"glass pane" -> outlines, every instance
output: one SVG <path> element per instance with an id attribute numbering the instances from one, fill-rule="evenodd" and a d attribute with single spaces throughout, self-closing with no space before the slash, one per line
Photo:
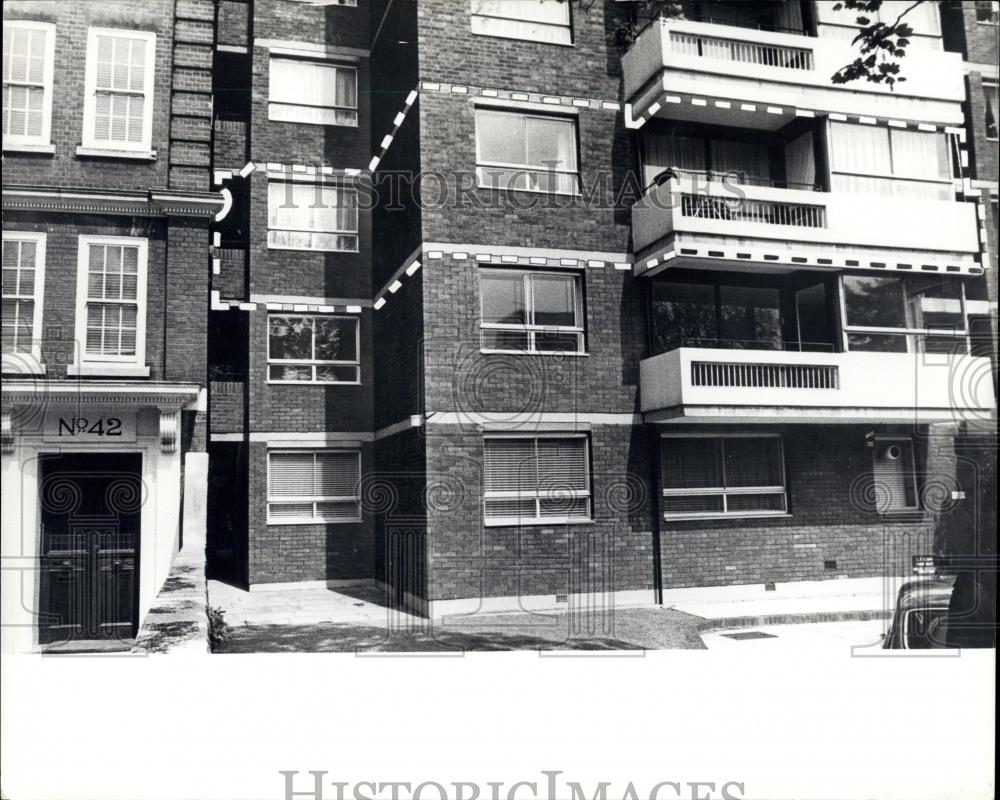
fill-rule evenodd
<path id="1" fill-rule="evenodd" d="M 904 335 L 880 334 L 862 334 L 850 333 L 848 337 L 848 347 L 849 351 L 870 352 L 885 352 L 904 353 L 908 351 L 908 337 Z"/>
<path id="2" fill-rule="evenodd" d="M 553 170 L 576 171 L 576 158 L 575 125 L 572 121 L 529 117 L 527 121 L 527 164 L 534 166 L 542 166 Z"/>
<path id="3" fill-rule="evenodd" d="M 959 333 L 965 330 L 965 322 L 962 303 L 962 283 L 958 280 L 949 280 L 910 278 L 903 281 L 910 327 L 920 329 L 951 330 Z"/>
<path id="4" fill-rule="evenodd" d="M 288 317 L 270 316 L 269 321 L 269 359 L 295 359 L 308 360 L 312 358 L 312 319 L 307 317 Z"/>
<path id="5" fill-rule="evenodd" d="M 969 341 L 967 337 L 961 336 L 916 336 L 918 352 L 963 355 L 968 354 L 969 348 Z"/>
<path id="6" fill-rule="evenodd" d="M 529 347 L 529 335 L 526 331 L 483 329 L 481 339 L 481 348 L 488 350 L 527 351 Z"/>
<path id="7" fill-rule="evenodd" d="M 679 283 L 664 281 L 653 281 L 652 315 L 653 319 L 653 346 L 654 354 L 665 352 L 684 346 L 709 347 L 716 345 L 717 337 L 715 295 L 714 287 L 710 285 Z"/>
<path id="8" fill-rule="evenodd" d="M 575 276 L 537 275 L 531 275 L 531 282 L 533 297 L 534 324 L 546 326 L 577 326 L 575 310 L 576 287 L 577 283 Z"/>
<path id="9" fill-rule="evenodd" d="M 780 440 L 776 438 L 746 437 L 748 438 L 728 438 L 724 439 L 725 465 L 725 483 L 727 487 L 759 487 L 784 485 L 781 469 L 781 451 Z"/>
<path id="10" fill-rule="evenodd" d="M 779 293 L 777 289 L 745 287 L 721 286 L 721 337 L 730 343 L 765 344 L 781 347 L 781 322 Z"/>
<path id="11" fill-rule="evenodd" d="M 317 382 L 340 383 L 356 383 L 359 379 L 359 367 L 342 367 L 317 366 L 315 369 Z"/>
<path id="12" fill-rule="evenodd" d="M 519 272 L 509 272 L 481 270 L 482 319 L 484 323 L 524 324 L 527 322 L 524 292 L 524 274 Z"/>
<path id="13" fill-rule="evenodd" d="M 904 328 L 906 324 L 902 279 L 898 277 L 866 276 L 847 275 L 843 277 L 847 324 L 851 326 L 863 327 Z"/>
<path id="14" fill-rule="evenodd" d="M 542 332 L 534 332 L 535 350 L 546 352 L 583 352 L 583 334 Z"/>
<path id="15" fill-rule="evenodd" d="M 732 513 L 763 512 L 777 511 L 781 512 L 785 511 L 785 494 L 749 494 L 737 495 L 731 494 L 727 495 L 727 512 Z"/>
<path id="16" fill-rule="evenodd" d="M 359 503 L 354 501 L 320 502 L 316 504 L 317 517 L 326 520 L 355 520 L 360 518 L 360 512 Z"/>
<path id="17" fill-rule="evenodd" d="M 485 439 L 484 444 L 485 491 L 527 491 L 534 492 L 537 484 L 536 475 L 535 440 L 530 438 L 512 438 L 508 439 Z"/>
<path id="18" fill-rule="evenodd" d="M 577 438 L 558 438 L 556 439 L 539 439 L 537 443 L 538 471 L 538 487 L 540 492 L 556 494 L 565 489 L 588 490 L 588 479 L 587 450 L 585 440 Z"/>
<path id="19" fill-rule="evenodd" d="M 282 503 L 280 504 L 268 504 L 268 511 L 269 517 L 275 519 L 310 519 L 313 515 L 313 507 L 311 503 L 291 504 Z"/>
<path id="20" fill-rule="evenodd" d="M 828 303 L 826 285 L 821 283 L 798 291 L 795 296 L 799 341 L 799 349 L 806 351 L 832 351 L 833 334 Z"/>
<path id="21" fill-rule="evenodd" d="M 315 329 L 315 358 L 320 361 L 352 361 L 357 360 L 357 320 L 349 319 L 322 317 L 315 317 L 314 321 Z"/>
<path id="22" fill-rule="evenodd" d="M 269 379 L 275 381 L 312 382 L 313 376 L 313 367 L 305 365 L 282 364 L 282 365 L 269 365 Z"/>
<path id="23" fill-rule="evenodd" d="M 706 438 L 668 437 L 661 439 L 661 457 L 662 485 L 664 489 L 697 488 L 721 488 L 723 484 L 720 438 Z"/>
<path id="24" fill-rule="evenodd" d="M 476 133 L 479 162 L 496 162 L 508 164 L 526 164 L 526 150 L 524 117 L 516 114 L 478 110 L 476 114 Z"/>
<path id="25" fill-rule="evenodd" d="M 536 505 L 534 499 L 518 499 L 514 498 L 506 499 L 487 498 L 484 505 L 486 519 L 508 518 L 527 519 L 536 518 Z"/>
<path id="26" fill-rule="evenodd" d="M 675 515 L 690 514 L 722 513 L 724 509 L 723 504 L 723 499 L 721 495 L 683 496 L 663 496 L 663 509 L 665 514 Z"/>
<path id="27" fill-rule="evenodd" d="M 584 519 L 589 518 L 589 498 L 581 497 L 560 496 L 556 491 L 549 496 L 539 498 L 540 516 L 544 518 L 561 517 L 570 517 Z"/>
<path id="28" fill-rule="evenodd" d="M 832 142 L 832 170 L 850 173 L 881 174 L 886 175 L 891 174 L 891 158 L 888 128 L 840 122 L 831 122 L 830 127 Z"/>

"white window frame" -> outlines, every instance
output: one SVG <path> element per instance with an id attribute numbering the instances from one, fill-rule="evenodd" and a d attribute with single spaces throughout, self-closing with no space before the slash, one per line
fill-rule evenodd
<path id="1" fill-rule="evenodd" d="M 332 60 L 312 58 L 304 58 L 275 54 L 271 54 L 268 63 L 269 76 L 268 88 L 268 120 L 273 121 L 288 122 L 298 124 L 337 127 L 350 127 L 357 128 L 359 124 L 359 111 L 357 103 L 359 83 L 359 72 L 357 66 Z M 292 64 L 307 64 L 352 73 L 354 78 L 356 100 L 354 107 L 335 103 L 331 105 L 313 106 L 302 103 L 294 103 L 276 100 L 272 97 L 273 79 L 273 67 L 275 60 Z M 320 122 L 298 118 L 293 111 L 297 108 L 313 108 L 354 112 L 354 123 L 338 122 Z"/>
<path id="2" fill-rule="evenodd" d="M 33 242 L 35 246 L 35 271 L 33 291 L 31 296 L 20 294 L 3 294 L 3 299 L 29 300 L 33 301 L 32 328 L 32 341 L 28 352 L 2 353 L 2 371 L 26 374 L 44 372 L 44 366 L 41 362 L 42 354 L 41 350 L 44 294 L 45 266 L 47 233 L 10 230 L 2 232 L 2 241 Z"/>
<path id="3" fill-rule="evenodd" d="M 330 6 L 339 7 L 346 7 L 357 8 L 357 0 L 288 0 L 288 2 L 295 2 L 303 5 L 307 5 L 319 7 L 326 7 Z"/>
<path id="4" fill-rule="evenodd" d="M 568 115 L 548 114 L 516 108 L 488 105 L 476 106 L 474 115 L 476 158 L 477 188 L 504 191 L 514 191 L 571 196 L 581 196 L 580 184 L 581 176 L 579 130 L 578 117 Z M 528 119 L 563 122 L 572 126 L 576 166 L 576 170 L 553 169 L 545 165 L 535 165 L 488 161 L 482 158 L 479 132 L 480 128 L 479 112 L 502 114 L 509 116 L 513 122 L 516 119 L 523 121 L 526 127 Z M 546 172 L 556 175 L 574 175 L 573 190 L 569 192 L 558 190 L 551 191 L 541 188 L 506 186 L 497 186 L 487 183 L 482 176 L 491 169 L 516 170 L 524 173 L 539 172 Z"/>
<path id="5" fill-rule="evenodd" d="M 361 450 L 356 448 L 286 448 L 276 447 L 267 449 L 266 476 L 265 480 L 266 520 L 267 525 L 309 525 L 356 524 L 363 521 L 361 505 L 360 482 L 363 476 Z M 271 454 L 312 454 L 314 466 L 317 454 L 330 452 L 353 453 L 357 458 L 357 471 L 359 488 L 356 494 L 351 496 L 321 496 L 283 497 L 277 500 L 272 500 L 270 492 Z M 356 517 L 348 518 L 328 518 L 317 516 L 316 503 L 329 502 L 352 502 L 357 502 L 358 513 Z M 308 518 L 298 517 L 276 518 L 271 516 L 271 505 L 303 504 L 312 502 L 314 515 Z"/>
<path id="6" fill-rule="evenodd" d="M 20 150 L 40 152 L 55 152 L 51 140 L 52 99 L 53 91 L 54 53 L 56 30 L 55 24 L 31 20 L 5 20 L 3 24 L 6 28 L 42 31 L 45 35 L 45 51 L 42 84 L 3 84 L 6 85 L 18 85 L 41 86 L 44 91 L 42 107 L 42 130 L 38 136 L 22 135 L 2 133 L 2 145 L 4 150 Z M 6 117 L 6 108 L 3 113 Z"/>
<path id="7" fill-rule="evenodd" d="M 578 272 L 543 270 L 529 270 L 483 267 L 479 269 L 480 287 L 479 295 L 480 305 L 480 344 L 482 353 L 498 353 L 522 355 L 571 355 L 578 356 L 587 355 L 586 328 L 586 319 L 583 296 L 583 274 Z M 524 287 L 525 311 L 528 320 L 532 320 L 534 315 L 534 296 L 532 275 L 567 277 L 573 277 L 575 286 L 574 295 L 574 313 L 580 325 L 568 326 L 549 326 L 539 325 L 529 322 L 525 324 L 507 323 L 488 323 L 483 321 L 484 298 L 482 276 L 487 272 L 517 274 L 521 275 Z M 527 333 L 528 349 L 523 350 L 496 348 L 489 348 L 483 345 L 483 331 L 510 331 Z M 537 333 L 557 333 L 576 334 L 580 345 L 579 349 L 571 351 L 563 350 L 539 350 L 536 346 L 536 337 Z"/>
<path id="8" fill-rule="evenodd" d="M 530 434 L 504 433 L 488 434 L 483 437 L 484 481 L 485 479 L 485 456 L 486 442 L 492 440 L 529 440 L 535 442 L 536 460 L 538 440 L 565 439 L 583 440 L 584 444 L 585 481 L 587 490 L 570 490 L 563 488 L 557 490 L 559 496 L 583 497 L 587 499 L 587 514 L 582 516 L 544 517 L 540 516 L 540 500 L 548 498 L 546 494 L 538 489 L 537 484 L 533 489 L 502 491 L 486 491 L 484 486 L 482 510 L 484 526 L 491 527 L 567 525 L 589 524 L 594 522 L 593 483 L 591 460 L 591 444 L 589 435 L 585 433 L 567 432 L 534 432 Z M 488 517 L 486 513 L 486 502 L 491 499 L 534 500 L 535 516 L 509 517 Z"/>
<path id="9" fill-rule="evenodd" d="M 661 497 L 679 497 L 695 495 L 718 495 L 722 497 L 724 511 L 714 512 L 688 512 L 670 513 L 661 510 L 661 516 L 665 520 L 731 519 L 765 517 L 786 517 L 791 516 L 789 509 L 788 479 L 783 437 L 780 433 L 663 433 L 660 438 L 660 448 L 670 439 L 723 439 L 722 479 L 724 485 L 717 487 L 664 488 L 662 474 L 659 481 Z M 750 487 L 726 487 L 725 482 L 725 439 L 777 439 L 779 444 L 778 450 L 780 462 L 779 468 L 783 481 L 783 485 Z M 782 495 L 784 508 L 779 510 L 728 511 L 728 495 L 747 495 L 745 494 Z M 659 463 L 662 464 L 662 455 L 658 455 Z M 662 472 L 662 466 L 657 467 Z"/>
<path id="10" fill-rule="evenodd" d="M 360 367 L 361 355 L 360 318 L 353 315 L 315 313 L 275 312 L 267 314 L 268 331 L 267 354 L 267 383 L 272 384 L 331 386 L 361 385 L 361 371 Z M 270 322 L 273 317 L 351 320 L 354 324 L 356 359 L 348 361 L 328 361 L 312 359 L 273 359 L 270 353 Z M 281 365 L 311 367 L 312 380 L 271 379 L 269 370 L 272 365 L 281 366 Z M 357 378 L 353 381 L 318 380 L 315 375 L 317 367 L 354 367 Z M 315 351 L 315 327 L 313 333 L 313 351 Z"/>
<path id="11" fill-rule="evenodd" d="M 358 192 L 356 187 L 341 183 L 319 183 L 302 181 L 275 179 L 269 179 L 267 185 L 268 196 L 267 200 L 268 214 L 268 249 L 314 252 L 331 252 L 354 253 L 359 252 L 360 242 L 359 232 L 360 222 L 359 215 Z M 315 192 L 317 186 L 324 188 L 337 188 L 339 198 L 348 192 L 353 193 L 355 200 L 355 229 L 348 229 L 312 230 L 305 228 L 295 228 L 271 227 L 271 186 L 275 184 L 286 184 L 307 185 Z M 338 236 L 353 237 L 354 247 L 349 248 L 298 247 L 277 243 L 276 237 L 272 237 L 271 232 L 285 231 L 296 233 L 324 233 Z"/>
<path id="12" fill-rule="evenodd" d="M 152 31 L 91 27 L 88 31 L 85 76 L 84 105 L 82 143 L 76 153 L 86 155 L 88 150 L 106 153 L 123 153 L 153 157 L 152 134 L 154 110 L 155 66 L 157 35 Z M 138 142 L 109 142 L 95 139 L 97 61 L 97 45 L 99 36 L 133 39 L 142 39 L 146 41 L 146 57 L 143 95 L 144 99 L 144 115 L 142 129 L 142 140 Z"/>
<path id="13" fill-rule="evenodd" d="M 145 362 L 147 298 L 148 239 L 144 237 L 89 235 L 79 235 L 78 243 L 77 293 L 75 327 L 77 362 L 70 366 L 68 374 L 113 374 L 132 368 L 148 376 L 148 367 Z M 89 245 L 138 246 L 137 262 L 136 321 L 136 351 L 134 356 L 91 354 L 86 353 L 89 259 Z M 95 298 L 94 303 L 108 302 Z"/>
<path id="14" fill-rule="evenodd" d="M 509 16 L 501 14 L 476 14 L 474 0 L 470 0 L 471 32 L 475 35 L 487 36 L 565 46 L 573 46 L 573 20 L 571 2 L 561 2 L 557 5 L 565 7 L 566 23 L 556 23 L 536 20 L 526 17 Z M 559 38 L 551 39 L 538 35 L 533 28 L 553 31 L 559 34 Z M 547 0 L 548 3 L 555 5 L 558 0 Z M 503 8 L 505 4 L 502 0 L 497 8 Z"/>
<path id="15" fill-rule="evenodd" d="M 880 445 L 897 444 L 907 449 L 910 464 L 912 468 L 909 474 L 904 472 L 904 477 L 909 480 L 914 500 L 914 504 L 910 506 L 901 506 L 888 508 L 881 512 L 882 515 L 909 514 L 920 512 L 922 508 L 921 504 L 915 446 L 911 437 L 903 436 L 879 435 L 874 438 L 875 447 L 872 454 L 872 478 L 874 482 L 875 459 Z"/>

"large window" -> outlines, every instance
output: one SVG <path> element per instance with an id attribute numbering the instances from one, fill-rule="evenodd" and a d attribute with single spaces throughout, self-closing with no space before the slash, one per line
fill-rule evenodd
<path id="1" fill-rule="evenodd" d="M 293 315 L 271 314 L 268 318 L 268 381 L 274 383 L 354 384 L 360 383 L 359 338 L 359 320 L 355 317 L 344 317 L 321 315 Z"/>
<path id="2" fill-rule="evenodd" d="M 270 61 L 269 80 L 269 120 L 326 125 L 358 126 L 357 96 L 357 68 L 324 62 L 272 57 Z"/>
<path id="3" fill-rule="evenodd" d="M 587 437 L 574 435 L 531 437 L 488 437 L 484 439 L 485 492 L 484 497 L 484 518 L 487 525 L 514 525 L 518 524 L 571 522 L 591 519 L 591 485 Z"/>
<path id="4" fill-rule="evenodd" d="M 83 147 L 147 153 L 151 150 L 156 35 L 152 32 L 91 28 L 88 33 L 88 42 L 85 85 Z"/>
<path id="5" fill-rule="evenodd" d="M 1000 129 L 998 129 L 998 121 L 1000 119 L 1000 90 L 996 82 L 983 82 L 985 127 L 987 138 L 993 140 L 1000 138 Z"/>
<path id="6" fill-rule="evenodd" d="M 570 3 L 559 0 L 471 0 L 471 30 L 475 34 L 562 44 L 572 44 L 572 35 L 570 13 Z"/>
<path id="7" fill-rule="evenodd" d="M 832 186 L 833 191 L 872 194 L 883 196 L 913 196 L 931 199 L 953 199 L 951 168 L 946 134 L 850 123 L 832 122 L 830 126 Z"/>
<path id="8" fill-rule="evenodd" d="M 917 276 L 845 275 L 842 279 L 845 327 L 848 349 L 862 351 L 909 352 L 966 352 L 968 347 L 963 283 L 960 279 Z"/>
<path id="9" fill-rule="evenodd" d="M 141 366 L 144 362 L 146 302 L 147 240 L 143 238 L 80 236 L 76 333 L 82 361 Z"/>
<path id="10" fill-rule="evenodd" d="M 4 231 L 2 246 L 2 352 L 4 356 L 17 354 L 34 356 L 36 362 L 40 357 L 40 348 L 43 296 L 46 235 L 41 233 Z"/>
<path id="11" fill-rule="evenodd" d="M 359 485 L 361 477 L 361 456 L 358 450 L 299 450 L 279 451 L 268 451 L 267 488 L 267 516 L 269 524 L 359 522 L 361 518 Z"/>
<path id="12" fill-rule="evenodd" d="M 329 185 L 316 183 L 272 181 L 268 183 L 268 247 L 278 249 L 356 252 L 358 248 L 358 213 L 356 189 L 333 184 Z"/>
<path id="13" fill-rule="evenodd" d="M 975 0 L 975 14 L 977 22 L 987 24 L 991 24 L 995 25 L 1000 24 L 1000 2 L 997 0 Z"/>
<path id="14" fill-rule="evenodd" d="M 3 20 L 3 121 L 2 134 L 4 147 L 31 146 L 48 146 L 50 142 L 55 26 L 49 23 L 20 20 Z"/>
<path id="15" fill-rule="evenodd" d="M 574 120 L 565 117 L 545 116 L 515 112 L 478 109 L 476 113 L 477 172 L 478 182 L 481 187 L 570 194 L 579 194 L 576 124 Z"/>
<path id="16" fill-rule="evenodd" d="M 661 440 L 661 466 L 663 514 L 665 518 L 687 518 L 741 516 L 771 516 L 787 514 L 787 498 L 781 437 L 774 435 L 725 436 L 663 436 Z"/>
<path id="17" fill-rule="evenodd" d="M 874 503 L 878 512 L 912 511 L 919 507 L 913 445 L 909 438 L 878 438 L 875 442 L 873 457 Z"/>
<path id="18" fill-rule="evenodd" d="M 584 352 L 584 320 L 581 276 L 577 274 L 496 269 L 481 269 L 480 274 L 481 298 L 481 345 L 483 350 L 510 352 Z"/>

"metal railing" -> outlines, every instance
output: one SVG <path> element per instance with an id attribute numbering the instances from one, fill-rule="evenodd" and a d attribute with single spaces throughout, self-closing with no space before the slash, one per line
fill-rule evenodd
<path id="1" fill-rule="evenodd" d="M 695 361 L 691 363 L 691 381 L 694 386 L 718 387 L 815 389 L 839 389 L 838 366 L 822 365 L 732 363 Z"/>
<path id="2" fill-rule="evenodd" d="M 708 182 L 721 182 L 733 185 L 742 185 L 792 189 L 806 191 L 823 192 L 824 188 L 821 184 L 809 182 L 799 182 L 754 175 L 741 170 L 718 171 L 714 170 L 693 169 L 671 166 L 665 168 L 652 179 L 646 189 L 653 185 L 660 185 L 672 179 L 676 179 L 681 177 L 700 178 Z"/>
<path id="3" fill-rule="evenodd" d="M 670 32 L 671 49 L 676 53 L 764 66 L 808 71 L 813 69 L 813 56 L 811 51 L 807 49 L 766 44 L 691 34 L 675 31 Z"/>
<path id="4" fill-rule="evenodd" d="M 772 201 L 732 198 L 720 198 L 686 193 L 681 195 L 681 214 L 687 217 L 775 225 L 817 228 L 826 228 L 825 207 L 816 205 L 783 203 Z"/>
<path id="5" fill-rule="evenodd" d="M 678 346 L 688 348 L 779 351 L 784 352 L 823 352 L 830 353 L 834 352 L 834 344 L 827 342 L 784 341 L 772 339 L 737 339 L 712 337 L 684 338 Z"/>

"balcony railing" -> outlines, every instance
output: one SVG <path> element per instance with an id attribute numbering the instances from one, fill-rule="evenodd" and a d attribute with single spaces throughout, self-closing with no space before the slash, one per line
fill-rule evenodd
<path id="1" fill-rule="evenodd" d="M 766 339 L 741 339 L 693 337 L 681 339 L 680 347 L 734 350 L 758 350 L 782 352 L 821 352 L 830 353 L 834 352 L 834 344 L 827 342 L 815 342 L 785 341 Z"/>
<path id="2" fill-rule="evenodd" d="M 779 68 L 802 70 L 813 70 L 812 51 L 802 48 L 779 46 L 715 37 L 696 35 L 675 31 L 671 32 L 670 41 L 672 49 L 679 54 L 697 56 Z"/>
<path id="3" fill-rule="evenodd" d="M 819 228 L 826 228 L 825 208 L 821 206 L 746 199 L 730 201 L 722 198 L 691 194 L 682 194 L 681 199 L 681 211 L 683 215 L 694 218 L 746 222 L 761 224 Z"/>
<path id="4" fill-rule="evenodd" d="M 839 374 L 837 366 L 821 365 L 752 363 L 736 363 L 696 361 L 691 363 L 692 386 L 785 388 L 808 389 L 839 389 Z"/>

